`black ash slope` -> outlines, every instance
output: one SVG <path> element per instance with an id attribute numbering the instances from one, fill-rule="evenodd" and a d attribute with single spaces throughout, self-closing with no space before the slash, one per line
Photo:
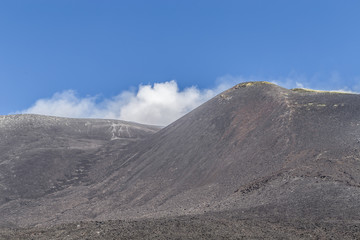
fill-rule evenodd
<path id="1" fill-rule="evenodd" d="M 8 223 L 23 226 L 87 220 L 130 219 L 156 217 L 164 219 L 191 214 L 209 214 L 230 211 L 235 218 L 241 216 L 245 219 L 279 221 L 321 222 L 322 224 L 342 222 L 342 224 L 357 225 L 360 215 L 360 95 L 300 90 L 292 91 L 264 82 L 253 82 L 239 84 L 219 95 L 165 128 L 121 149 L 121 143 L 114 141 L 98 148 L 96 153 L 85 155 L 92 163 L 87 170 L 86 183 L 71 184 L 50 193 L 26 201 L 12 200 L 0 206 L 0 212 Z M 226 214 L 228 221 L 233 218 Z"/>
<path id="2" fill-rule="evenodd" d="M 89 184 L 88 172 L 98 159 L 90 156 L 95 155 L 103 148 L 109 145 L 116 145 L 119 153 L 130 145 L 159 130 L 158 127 L 144 125 L 122 121 L 114 120 L 80 119 L 74 119 L 24 114 L 26 115 L 16 115 L 0 116 L 0 204 L 2 210 L 9 211 L 17 217 L 23 218 L 22 213 L 17 213 L 18 207 L 11 207 L 14 203 L 26 207 L 27 204 L 36 203 L 39 199 L 52 193 L 57 192 L 72 186 Z M 1 224 L 8 223 L 5 212 L 0 219 Z M 32 219 L 26 221 L 31 223 Z M 10 221 L 11 225 L 16 223 Z"/>

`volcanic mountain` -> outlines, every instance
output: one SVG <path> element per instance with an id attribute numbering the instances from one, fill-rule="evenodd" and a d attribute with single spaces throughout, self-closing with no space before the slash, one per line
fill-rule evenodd
<path id="1" fill-rule="evenodd" d="M 195 219 L 198 226 L 211 226 L 218 221 L 233 228 L 219 231 L 234 231 L 240 219 L 252 222 L 245 226 L 263 230 L 260 220 L 268 229 L 273 222 L 290 223 L 281 227 L 284 233 L 290 229 L 294 236 L 307 225 L 312 233 L 325 234 L 335 229 L 331 234 L 359 236 L 360 196 L 360 95 L 297 89 L 289 90 L 267 82 L 248 82 L 239 84 L 217 96 L 163 129 L 155 127 L 111 120 L 69 119 L 29 115 L 3 116 L 0 120 L 0 162 L 2 166 L 0 174 L 0 225 L 5 226 L 49 226 L 67 222 L 119 220 L 134 221 L 131 229 L 144 229 L 144 225 L 154 224 L 158 227 L 180 219 Z M 323 224 L 322 232 L 310 227 L 309 223 Z M 342 232 L 338 229 L 351 229 Z M 276 235 L 281 238 L 288 235 Z"/>
<path id="2" fill-rule="evenodd" d="M 101 149 L 105 149 L 116 141 L 121 142 L 116 147 L 118 154 L 131 144 L 159 130 L 159 127 L 142 125 L 123 121 L 111 120 L 77 119 L 71 119 L 33 115 L 12 115 L 0 117 L 0 207 L 18 200 L 25 201 L 35 200 L 79 183 L 85 178 L 88 170 L 93 164 L 88 156 L 94 154 Z M 0 222 L 7 219 L 1 218 Z"/>

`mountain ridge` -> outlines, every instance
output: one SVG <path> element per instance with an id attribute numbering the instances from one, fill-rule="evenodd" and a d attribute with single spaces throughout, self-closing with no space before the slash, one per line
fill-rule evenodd
<path id="1" fill-rule="evenodd" d="M 87 153 L 81 157 L 91 162 L 88 168 L 85 182 L 67 185 L 63 188 L 39 198 L 14 200 L 0 206 L 0 212 L 7 220 L 1 224 L 24 226 L 41 225 L 50 225 L 67 222 L 96 220 L 101 221 L 116 219 L 125 220 L 178 217 L 230 211 L 250 219 L 280 219 L 286 221 L 300 220 L 315 222 L 343 221 L 353 224 L 360 216 L 360 128 L 360 95 L 305 91 L 292 91 L 267 82 L 249 82 L 241 83 L 218 95 L 176 121 L 160 130 L 144 126 L 145 130 L 152 132 L 139 140 L 124 144 L 122 138 L 107 142 L 94 151 Z M 12 213 L 10 209 L 18 209 L 23 212 L 23 216 Z"/>

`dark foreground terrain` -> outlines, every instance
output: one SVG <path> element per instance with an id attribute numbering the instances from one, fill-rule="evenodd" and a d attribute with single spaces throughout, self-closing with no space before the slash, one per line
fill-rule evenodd
<path id="1" fill-rule="evenodd" d="M 360 239 L 360 229 L 359 222 L 338 222 L 334 221 L 324 222 L 309 222 L 302 219 L 294 219 L 291 221 L 286 221 L 279 219 L 260 219 L 253 217 L 249 218 L 245 218 L 244 213 L 226 213 L 215 213 L 200 215 L 174 217 L 154 219 L 144 219 L 136 221 L 116 220 L 83 222 L 79 222 L 68 224 L 63 224 L 45 228 L 8 229 L 4 230 L 0 230 L 0 239 L 37 239 L 41 240 L 60 239 L 103 239 L 107 240 L 122 239 L 232 239 L 340 239 Z"/>
<path id="2" fill-rule="evenodd" d="M 180 239 L 258 238 L 291 239 L 359 239 L 360 201 L 360 95 L 297 89 L 290 90 L 265 82 L 249 82 L 239 84 L 217 96 L 168 126 L 164 128 L 112 120 L 69 119 L 30 115 L 0 116 L 0 223 L 2 238 L 66 239 L 91 238 Z"/>

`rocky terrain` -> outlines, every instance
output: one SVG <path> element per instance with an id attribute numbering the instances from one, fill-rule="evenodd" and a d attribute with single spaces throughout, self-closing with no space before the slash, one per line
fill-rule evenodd
<path id="1" fill-rule="evenodd" d="M 107 240 L 120 239 L 200 239 L 294 239 L 342 239 L 347 240 L 360 238 L 359 222 L 349 223 L 335 222 L 331 221 L 327 222 L 310 222 L 299 219 L 288 221 L 272 218 L 268 219 L 264 218 L 245 218 L 244 213 L 216 212 L 208 214 L 150 219 L 132 220 L 133 221 L 121 220 L 95 221 L 89 222 L 79 222 L 67 224 L 62 224 L 45 228 L 7 229 L 0 232 L 0 239 L 32 239 L 36 240 L 63 239 L 103 239 Z"/>
<path id="2" fill-rule="evenodd" d="M 0 116 L 0 227 L 0 237 L 19 239 L 90 239 L 145 238 L 168 239 L 242 239 L 270 238 L 277 239 L 340 239 L 360 238 L 360 95 L 297 89 L 290 90 L 265 82 L 249 82 L 239 84 L 217 96 L 163 129 L 156 127 L 111 120 L 69 119 L 31 115 Z"/>
<path id="3" fill-rule="evenodd" d="M 21 206 L 25 206 L 42 198 L 70 187 L 86 184 L 88 172 L 97 159 L 87 157 L 97 155 L 101 150 L 117 143 L 117 151 L 118 155 L 130 145 L 159 130 L 159 127 L 142 125 L 123 121 L 111 120 L 77 119 L 71 119 L 34 115 L 12 115 L 0 117 L 0 199 L 0 206 L 5 208 L 9 204 L 17 203 Z M 0 218 L 0 225 L 15 225 L 8 221 L 4 218 Z M 15 207 L 9 209 L 15 212 Z"/>

